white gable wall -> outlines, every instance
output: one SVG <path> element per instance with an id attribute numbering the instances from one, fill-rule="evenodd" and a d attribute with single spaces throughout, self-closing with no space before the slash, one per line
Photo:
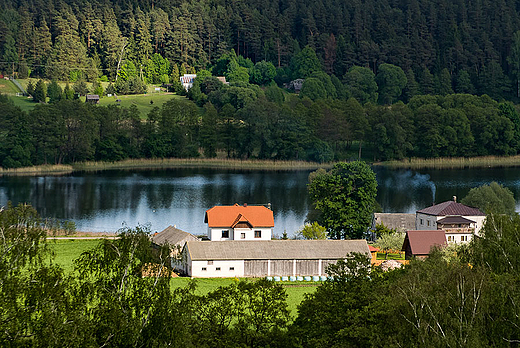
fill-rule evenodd
<path id="1" fill-rule="evenodd" d="M 237 240 L 271 240 L 272 236 L 272 228 L 251 228 L 253 229 L 245 228 L 235 228 L 237 229 L 229 228 L 225 228 L 219 227 L 217 228 L 208 228 L 208 238 L 212 241 Z M 222 232 L 227 230 L 228 232 L 229 238 L 222 238 Z M 255 231 L 260 231 L 260 238 L 255 237 Z"/>
<path id="2" fill-rule="evenodd" d="M 191 265 L 189 267 L 191 273 L 188 273 L 188 275 L 194 278 L 209 278 L 220 277 L 224 278 L 235 277 L 244 277 L 244 260 L 205 260 L 201 261 L 191 261 Z"/>

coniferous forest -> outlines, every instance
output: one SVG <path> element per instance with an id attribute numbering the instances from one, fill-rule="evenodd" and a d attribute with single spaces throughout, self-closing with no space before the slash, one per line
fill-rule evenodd
<path id="1" fill-rule="evenodd" d="M 0 100 L 3 141 L 0 146 L 0 166 L 12 167 L 91 160 L 116 160 L 128 158 L 215 156 L 219 152 L 235 158 L 294 159 L 317 161 L 343 160 L 369 149 L 369 160 L 385 160 L 409 157 L 438 157 L 518 154 L 520 147 L 520 117 L 515 106 L 520 94 L 520 14 L 517 2 L 466 1 L 277 1 L 83 1 L 16 1 L 0 0 L 0 72 L 23 79 L 28 77 L 50 81 L 28 86 L 34 101 L 44 102 L 28 112 L 21 111 L 4 98 Z M 185 94 L 178 80 L 184 73 L 197 73 L 195 85 L 187 94 L 188 100 L 172 100 L 144 116 L 132 108 L 90 106 L 70 99 L 86 93 L 142 93 L 148 84 L 170 84 L 180 94 Z M 294 79 L 304 79 L 300 94 L 289 93 Z M 225 76 L 230 85 L 223 85 L 215 76 Z M 56 81 L 71 83 L 63 91 Z M 84 82 L 93 85 L 89 92 Z"/>

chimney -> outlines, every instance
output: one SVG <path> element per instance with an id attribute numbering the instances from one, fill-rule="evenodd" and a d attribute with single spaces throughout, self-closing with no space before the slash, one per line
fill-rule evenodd
<path id="1" fill-rule="evenodd" d="M 453 196 L 453 201 L 456 202 L 457 202 L 457 197 L 455 196 Z"/>
<path id="2" fill-rule="evenodd" d="M 243 206 L 246 207 L 247 207 L 247 203 L 244 203 Z"/>
<path id="3" fill-rule="evenodd" d="M 271 203 L 268 203 L 267 206 L 268 209 L 271 210 Z"/>

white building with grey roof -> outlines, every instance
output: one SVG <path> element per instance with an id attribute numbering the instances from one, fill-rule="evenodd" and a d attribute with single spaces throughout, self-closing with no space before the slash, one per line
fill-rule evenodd
<path id="1" fill-rule="evenodd" d="M 188 276 L 205 278 L 216 277 L 249 277 L 282 276 L 326 276 L 326 269 L 329 264 L 334 264 L 340 259 L 344 258 L 351 252 L 363 253 L 370 258 L 370 252 L 366 240 L 284 240 L 250 241 L 187 241 L 182 252 L 184 271 Z"/>

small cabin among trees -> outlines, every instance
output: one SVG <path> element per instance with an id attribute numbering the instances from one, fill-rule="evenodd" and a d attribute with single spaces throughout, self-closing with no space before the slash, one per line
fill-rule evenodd
<path id="1" fill-rule="evenodd" d="M 100 99 L 99 95 L 92 94 L 88 94 L 87 93 L 85 102 L 87 103 L 98 104 Z"/>

